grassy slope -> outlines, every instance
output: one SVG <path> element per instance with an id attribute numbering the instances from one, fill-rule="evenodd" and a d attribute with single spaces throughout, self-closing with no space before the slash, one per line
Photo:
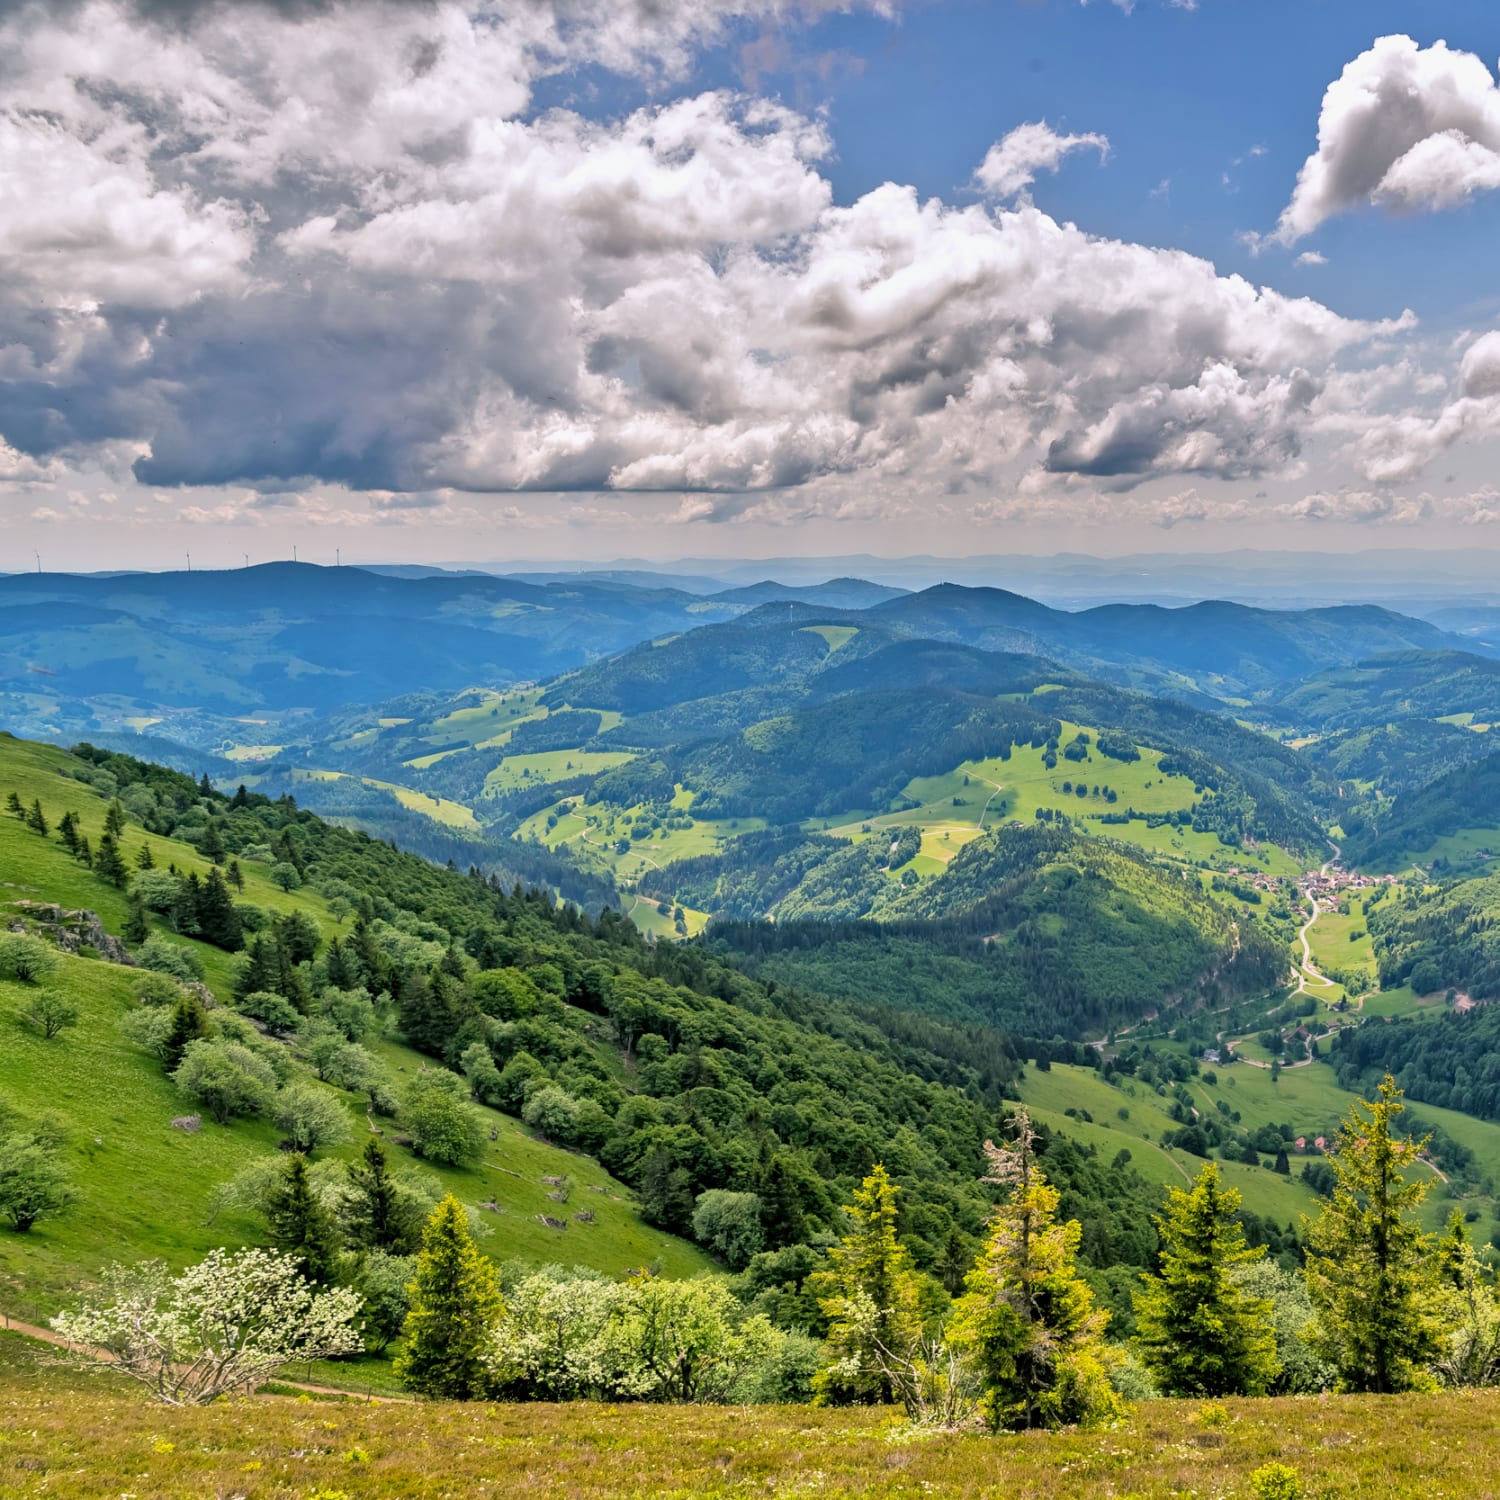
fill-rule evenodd
<path id="1" fill-rule="evenodd" d="M 1047 1073 L 1030 1069 L 1020 1092 L 1039 1120 L 1092 1145 L 1110 1159 L 1121 1147 L 1131 1151 L 1131 1165 L 1151 1181 L 1179 1187 L 1201 1167 L 1201 1160 L 1183 1151 L 1166 1151 L 1158 1144 L 1164 1131 L 1179 1128 L 1167 1113 L 1167 1101 L 1145 1084 L 1128 1078 L 1113 1086 L 1092 1070 L 1056 1064 Z M 1329 1136 L 1351 1109 L 1356 1096 L 1338 1085 L 1331 1067 L 1318 1063 L 1283 1070 L 1273 1083 L 1269 1069 L 1243 1065 L 1214 1070 L 1218 1082 L 1211 1085 L 1196 1077 L 1188 1086 L 1202 1114 L 1217 1114 L 1220 1100 L 1240 1114 L 1243 1128 L 1289 1124 L 1295 1136 Z M 1226 1181 L 1243 1192 L 1245 1209 L 1285 1222 L 1316 1211 L 1317 1199 L 1297 1178 L 1305 1159 L 1292 1154 L 1292 1179 L 1271 1172 L 1269 1158 L 1260 1169 L 1233 1162 L 1220 1162 Z M 1475 1153 L 1479 1176 L 1500 1181 L 1500 1126 L 1414 1101 L 1410 1109 L 1421 1127 L 1437 1126 Z M 1429 1227 L 1437 1228 L 1453 1206 L 1435 1183 L 1422 1213 Z M 1094 1123 L 1065 1115 L 1068 1108 L 1088 1110 Z M 1495 1200 L 1485 1198 L 1474 1204 L 1495 1213 Z M 1130 1111 L 1128 1120 L 1119 1118 L 1121 1108 Z"/>
<path id="2" fill-rule="evenodd" d="M 1273 1461 L 1294 1467 L 1302 1494 L 1336 1500 L 1381 1496 L 1486 1499 L 1500 1493 L 1500 1393 L 1228 1401 L 1223 1425 L 1207 1422 L 1200 1401 L 1166 1401 L 1137 1404 L 1124 1422 L 1106 1432 L 952 1437 L 899 1442 L 890 1410 L 576 1405 L 396 1404 L 369 1406 L 263 1398 L 224 1408 L 167 1411 L 123 1390 L 115 1377 L 94 1378 L 39 1366 L 34 1346 L 0 1333 L 0 1492 L 82 1500 L 115 1497 L 241 1496 L 245 1500 L 299 1500 L 319 1494 L 374 1500 L 525 1494 L 531 1500 L 723 1500 L 738 1495 L 860 1497 L 864 1500 L 1022 1496 L 1037 1500 L 1126 1495 L 1142 1500 L 1192 1495 L 1249 1497 L 1253 1471 Z"/>
<path id="3" fill-rule="evenodd" d="M 209 1192 L 256 1157 L 276 1149 L 277 1131 L 263 1122 L 238 1122 L 226 1129 L 207 1121 L 196 1137 L 169 1128 L 170 1118 L 193 1109 L 149 1057 L 124 1042 L 116 1028 L 133 995 L 134 971 L 84 958 L 67 958 L 53 984 L 71 995 L 82 1013 L 80 1024 L 48 1043 L 18 1021 L 29 987 L 0 981 L 0 1099 L 26 1116 L 56 1108 L 71 1125 L 69 1156 L 79 1200 L 67 1216 L 20 1236 L 0 1230 L 0 1300 L 15 1306 L 17 1296 L 50 1305 L 65 1286 L 109 1261 L 159 1254 L 178 1262 L 216 1245 L 255 1238 L 255 1226 L 231 1215 L 206 1225 Z M 400 1162 L 432 1173 L 468 1203 L 496 1200 L 504 1212 L 483 1217 L 494 1228 L 484 1247 L 494 1256 L 575 1262 L 614 1272 L 654 1262 L 671 1274 L 692 1274 L 710 1263 L 693 1245 L 643 1225 L 631 1206 L 631 1194 L 591 1160 L 534 1140 L 516 1121 L 486 1109 L 483 1113 L 498 1135 L 479 1170 L 458 1172 L 434 1169 L 392 1146 Z M 44 841 L 12 818 L 0 818 L 0 904 L 23 897 L 91 908 L 116 932 L 124 915 L 124 897 L 70 859 L 54 839 Z M 0 739 L 0 795 L 14 785 L 28 801 L 39 795 L 53 818 L 71 806 L 93 838 L 102 826 L 103 802 L 90 788 L 56 775 L 62 752 Z M 247 863 L 247 898 L 263 905 L 307 910 L 328 933 L 336 928 L 321 899 L 305 891 L 286 896 Z M 215 992 L 227 996 L 234 959 L 202 944 L 181 940 L 201 954 Z M 187 844 L 151 839 L 159 863 L 203 870 L 208 866 Z M 361 1149 L 367 1124 L 358 1100 L 341 1094 L 351 1114 L 351 1143 L 333 1154 L 351 1157 Z M 378 1048 L 397 1077 L 423 1065 L 419 1055 L 391 1043 Z M 556 1232 L 537 1221 L 539 1212 L 564 1220 L 583 1207 L 595 1211 L 597 1221 Z M 576 1190 L 565 1208 L 549 1200 L 542 1176 L 571 1176 Z M 132 826 L 124 842 L 136 847 L 141 832 Z"/>

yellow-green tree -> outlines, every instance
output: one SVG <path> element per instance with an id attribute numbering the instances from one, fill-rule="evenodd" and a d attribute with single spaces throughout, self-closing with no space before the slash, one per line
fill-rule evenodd
<path id="1" fill-rule="evenodd" d="M 1428 1367 L 1443 1345 L 1443 1331 L 1438 1284 L 1439 1259 L 1433 1237 L 1422 1229 L 1416 1216 L 1430 1184 L 1406 1176 L 1426 1143 L 1393 1135 L 1392 1123 L 1404 1110 L 1401 1092 L 1387 1073 L 1374 1102 L 1359 1101 L 1340 1128 L 1331 1161 L 1336 1180 L 1333 1194 L 1309 1232 L 1308 1289 L 1319 1318 L 1313 1346 L 1336 1368 L 1340 1388 L 1353 1392 L 1394 1393 L 1429 1385 Z"/>
<path id="2" fill-rule="evenodd" d="M 462 1204 L 450 1193 L 436 1206 L 425 1227 L 415 1278 L 409 1289 L 413 1301 L 403 1329 L 407 1344 L 395 1361 L 396 1374 L 409 1388 L 432 1397 L 463 1400 L 482 1395 L 489 1377 L 485 1360 L 496 1323 L 505 1309 L 493 1266 L 475 1245 Z"/>
<path id="3" fill-rule="evenodd" d="M 991 1169 L 984 1180 L 1009 1189 L 1009 1195 L 996 1211 L 983 1250 L 966 1280 L 967 1294 L 959 1301 L 948 1338 L 973 1361 L 982 1387 L 981 1408 L 993 1428 L 1009 1430 L 1091 1424 L 1112 1419 L 1122 1410 L 1107 1374 L 1120 1357 L 1102 1339 L 1110 1314 L 1094 1306 L 1091 1289 L 1075 1272 L 1081 1228 L 1077 1220 L 1057 1223 L 1059 1195 L 1047 1182 L 1035 1159 L 1035 1137 L 1025 1112 L 1020 1111 L 1013 1143 L 998 1147 L 985 1142 Z"/>
<path id="4" fill-rule="evenodd" d="M 830 1320 L 827 1341 L 831 1358 L 814 1380 L 819 1403 L 891 1402 L 896 1394 L 891 1375 L 892 1366 L 905 1360 L 921 1335 L 917 1276 L 897 1233 L 897 1197 L 899 1190 L 882 1165 L 877 1165 L 854 1194 L 854 1203 L 845 1209 L 852 1229 L 839 1246 L 829 1249 L 829 1268 L 819 1275 L 820 1305 Z"/>
<path id="5" fill-rule="evenodd" d="M 1165 1214 L 1157 1219 L 1162 1245 L 1159 1274 L 1144 1276 L 1134 1299 L 1137 1318 L 1135 1342 L 1141 1356 L 1164 1392 L 1173 1395 L 1264 1394 L 1280 1370 L 1270 1301 L 1247 1294 L 1231 1274 L 1234 1268 L 1261 1259 L 1265 1248 L 1248 1248 L 1238 1215 L 1241 1193 L 1223 1185 L 1217 1163 L 1207 1162 L 1190 1190 L 1172 1189 Z"/>

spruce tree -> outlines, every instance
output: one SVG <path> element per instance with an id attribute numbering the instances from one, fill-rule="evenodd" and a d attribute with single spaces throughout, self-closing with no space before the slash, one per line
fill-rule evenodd
<path id="1" fill-rule="evenodd" d="M 371 1137 L 359 1161 L 347 1167 L 351 1191 L 345 1211 L 345 1228 L 350 1241 L 361 1248 L 401 1255 L 413 1253 L 421 1236 L 421 1226 L 408 1197 L 402 1193 L 390 1175 L 387 1156 L 379 1142 Z"/>
<path id="2" fill-rule="evenodd" d="M 412 1305 L 404 1326 L 405 1346 L 395 1362 L 396 1373 L 407 1387 L 430 1397 L 463 1400 L 482 1395 L 489 1380 L 484 1357 L 495 1325 L 504 1309 L 494 1267 L 475 1245 L 462 1205 L 450 1193 L 436 1206 L 425 1228 L 412 1293 Z"/>
<path id="3" fill-rule="evenodd" d="M 1392 1121 L 1404 1111 L 1401 1092 L 1387 1073 L 1373 1102 L 1360 1100 L 1340 1128 L 1330 1160 L 1335 1176 L 1335 1189 L 1310 1231 L 1307 1264 L 1308 1290 L 1319 1316 L 1314 1346 L 1335 1367 L 1341 1389 L 1390 1395 L 1425 1384 L 1426 1367 L 1442 1346 L 1434 1237 L 1423 1230 L 1416 1216 L 1430 1183 L 1406 1177 L 1426 1143 L 1393 1136 Z"/>
<path id="4" fill-rule="evenodd" d="M 197 902 L 197 916 L 199 931 L 202 939 L 226 951 L 237 951 L 243 944 L 243 928 L 228 887 L 220 871 L 213 867 L 203 885 Z"/>
<path id="5" fill-rule="evenodd" d="M 89 840 L 86 835 L 79 835 L 77 848 L 74 853 L 79 862 L 87 868 L 93 869 L 94 859 Z"/>
<path id="6" fill-rule="evenodd" d="M 128 869 L 113 835 L 106 831 L 100 837 L 98 849 L 93 858 L 93 867 L 96 874 L 116 887 L 123 887 L 128 877 Z"/>
<path id="7" fill-rule="evenodd" d="M 1156 1220 L 1161 1238 L 1160 1274 L 1143 1276 L 1143 1288 L 1135 1293 L 1136 1346 L 1164 1394 L 1186 1396 L 1260 1395 L 1265 1393 L 1279 1371 L 1270 1300 L 1248 1296 L 1231 1275 L 1234 1267 L 1261 1259 L 1265 1247 L 1249 1249 L 1237 1217 L 1242 1195 L 1223 1186 L 1217 1163 L 1207 1162 L 1190 1190 L 1172 1189 L 1165 1214 Z"/>
<path id="8" fill-rule="evenodd" d="M 802 1242 L 807 1233 L 801 1193 L 785 1153 L 775 1153 L 759 1178 L 758 1189 L 762 1202 L 762 1218 L 767 1248 L 776 1249 Z"/>
<path id="9" fill-rule="evenodd" d="M 30 807 L 25 813 L 25 825 L 44 837 L 50 832 L 49 825 L 39 799 L 34 799 Z"/>
<path id="10" fill-rule="evenodd" d="M 211 819 L 205 827 L 204 834 L 199 847 L 201 852 L 215 867 L 222 863 L 227 852 L 218 822 Z"/>
<path id="11" fill-rule="evenodd" d="M 121 932 L 124 941 L 132 946 L 136 946 L 146 941 L 150 934 L 149 921 L 145 904 L 139 892 L 133 891 L 129 894 L 127 916 Z"/>
<path id="12" fill-rule="evenodd" d="M 184 992 L 174 1003 L 167 1037 L 163 1047 L 163 1060 L 166 1071 L 170 1074 L 179 1066 L 189 1042 L 209 1036 L 209 1026 L 207 1013 L 201 999 L 194 993 Z"/>
<path id="13" fill-rule="evenodd" d="M 70 810 L 64 813 L 57 826 L 58 836 L 63 846 L 71 854 L 77 853 L 79 843 L 78 820 L 76 814 Z"/>
<path id="14" fill-rule="evenodd" d="M 119 799 L 115 798 L 111 800 L 107 808 L 105 820 L 105 832 L 117 839 L 124 833 L 127 822 L 125 810 Z"/>
<path id="15" fill-rule="evenodd" d="M 1107 1375 L 1117 1357 L 1103 1339 L 1109 1312 L 1094 1307 L 1091 1289 L 1075 1272 L 1081 1227 L 1077 1221 L 1056 1222 L 1060 1199 L 1035 1162 L 1035 1138 L 1024 1110 L 1018 1112 L 1015 1143 L 1001 1148 L 985 1143 L 991 1169 L 984 1180 L 1009 1189 L 1009 1196 L 996 1211 L 984 1248 L 967 1279 L 968 1292 L 958 1305 L 948 1338 L 973 1359 L 982 1383 L 981 1408 L 993 1429 L 1012 1430 L 1096 1423 L 1113 1419 L 1122 1410 Z"/>
<path id="16" fill-rule="evenodd" d="M 171 908 L 170 915 L 174 930 L 184 936 L 196 936 L 199 932 L 199 912 L 201 900 L 201 882 L 196 872 L 190 872 L 186 878 L 181 880 Z"/>
<path id="17" fill-rule="evenodd" d="M 234 982 L 233 993 L 237 1000 L 242 1000 L 251 993 L 279 992 L 280 963 L 275 939 L 266 934 L 258 934 L 253 937 Z"/>
<path id="18" fill-rule="evenodd" d="M 892 1362 L 907 1359 L 921 1334 L 916 1278 L 909 1253 L 897 1235 L 897 1188 L 882 1165 L 876 1165 L 854 1195 L 854 1203 L 845 1209 L 852 1231 L 828 1252 L 829 1268 L 818 1280 L 832 1294 L 820 1297 L 821 1307 L 830 1320 L 827 1341 L 832 1359 L 815 1377 L 814 1386 L 819 1402 L 892 1402 L 896 1396 L 888 1371 Z"/>
<path id="19" fill-rule="evenodd" d="M 312 1188 L 305 1154 L 295 1153 L 289 1157 L 267 1193 L 264 1206 L 272 1241 L 276 1248 L 296 1258 L 304 1275 L 313 1282 L 326 1285 L 333 1280 L 339 1251 L 338 1234 L 332 1218 Z"/>
<path id="20" fill-rule="evenodd" d="M 143 843 L 137 855 L 136 862 L 138 870 L 147 871 L 155 868 L 154 856 L 149 843 Z"/>
<path id="21" fill-rule="evenodd" d="M 237 859 L 231 858 L 228 863 L 227 870 L 227 878 L 230 884 L 234 886 L 237 892 L 244 892 L 244 878 L 241 868 Z"/>
<path id="22" fill-rule="evenodd" d="M 24 821 L 25 810 L 19 795 L 14 789 L 7 794 L 6 807 L 7 812 Z"/>

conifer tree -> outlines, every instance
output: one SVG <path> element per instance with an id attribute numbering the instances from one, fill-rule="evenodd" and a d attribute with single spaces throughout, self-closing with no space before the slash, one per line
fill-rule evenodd
<path id="1" fill-rule="evenodd" d="M 49 825 L 39 800 L 35 798 L 25 815 L 25 825 L 44 837 L 50 832 Z"/>
<path id="2" fill-rule="evenodd" d="M 251 993 L 273 992 L 279 993 L 280 964 L 275 939 L 266 934 L 257 934 L 252 939 L 233 986 L 234 998 L 242 1000 Z"/>
<path id="3" fill-rule="evenodd" d="M 185 992 L 174 1002 L 168 1034 L 161 1050 L 166 1072 L 171 1073 L 179 1066 L 189 1043 L 208 1036 L 209 1028 L 207 1013 L 202 1001 L 196 994 Z"/>
<path id="4" fill-rule="evenodd" d="M 76 814 L 70 810 L 64 813 L 57 826 L 57 830 L 60 841 L 70 854 L 77 854 L 79 837 L 78 830 L 78 822 Z"/>
<path id="5" fill-rule="evenodd" d="M 1056 1222 L 1059 1198 L 1036 1163 L 1034 1136 L 1025 1110 L 1018 1112 L 1015 1143 L 1007 1146 L 984 1145 L 992 1168 L 984 1180 L 1009 1189 L 1009 1196 L 996 1211 L 985 1246 L 967 1280 L 968 1293 L 960 1300 L 948 1338 L 972 1357 L 982 1382 L 981 1408 L 993 1428 L 1008 1430 L 1095 1423 L 1112 1419 L 1122 1410 L 1107 1375 L 1117 1357 L 1103 1339 L 1109 1312 L 1094 1307 L 1091 1289 L 1076 1273 L 1075 1260 L 1082 1232 L 1078 1221 Z"/>
<path id="6" fill-rule="evenodd" d="M 1190 1190 L 1172 1189 L 1165 1214 L 1156 1220 L 1162 1241 L 1160 1274 L 1143 1276 L 1143 1288 L 1135 1293 L 1136 1345 L 1163 1392 L 1170 1395 L 1213 1396 L 1265 1393 L 1279 1371 L 1270 1301 L 1247 1295 L 1231 1274 L 1234 1267 L 1261 1259 L 1265 1247 L 1249 1248 L 1237 1217 L 1241 1193 L 1223 1186 L 1217 1163 L 1207 1162 Z"/>
<path id="7" fill-rule="evenodd" d="M 216 820 L 210 819 L 205 828 L 200 847 L 201 852 L 215 867 L 222 863 L 227 852 L 219 825 Z"/>
<path id="8" fill-rule="evenodd" d="M 244 878 L 241 868 L 237 859 L 231 858 L 228 863 L 226 877 L 239 893 L 244 891 Z"/>
<path id="9" fill-rule="evenodd" d="M 494 1326 L 505 1309 L 493 1265 L 476 1247 L 462 1205 L 450 1193 L 436 1206 L 425 1228 L 415 1279 L 411 1286 L 412 1304 L 403 1329 L 407 1344 L 395 1362 L 396 1374 L 408 1387 L 424 1395 L 447 1399 L 469 1399 L 483 1394 L 488 1376 L 485 1359 Z"/>
<path id="10" fill-rule="evenodd" d="M 200 933 L 199 912 L 201 900 L 201 882 L 196 872 L 190 872 L 186 878 L 180 881 L 170 914 L 174 929 L 181 935 L 196 936 Z"/>
<path id="11" fill-rule="evenodd" d="M 93 869 L 99 877 L 118 887 L 123 887 L 128 877 L 128 870 L 115 839 L 108 831 L 100 835 L 98 850 L 93 857 Z"/>
<path id="12" fill-rule="evenodd" d="M 6 808 L 7 812 L 21 819 L 25 818 L 25 810 L 19 795 L 14 789 L 7 794 Z"/>
<path id="13" fill-rule="evenodd" d="M 785 1153 L 775 1153 L 760 1176 L 758 1191 L 762 1201 L 762 1217 L 767 1247 L 774 1249 L 803 1242 L 806 1231 L 805 1217 L 799 1186 L 795 1180 Z"/>
<path id="14" fill-rule="evenodd" d="M 197 901 L 197 918 L 200 935 L 206 941 L 226 951 L 235 952 L 243 945 L 243 928 L 224 877 L 217 868 L 212 868 L 202 887 Z"/>
<path id="15" fill-rule="evenodd" d="M 277 1249 L 296 1258 L 302 1274 L 315 1283 L 326 1285 L 333 1280 L 339 1249 L 338 1234 L 332 1218 L 314 1191 L 309 1178 L 306 1155 L 297 1153 L 290 1155 L 266 1195 L 265 1212 L 273 1243 Z"/>
<path id="16" fill-rule="evenodd" d="M 136 862 L 138 870 L 147 871 L 155 868 L 154 856 L 149 843 L 143 843 L 137 855 Z"/>
<path id="17" fill-rule="evenodd" d="M 88 836 L 80 834 L 78 840 L 78 845 L 74 853 L 79 862 L 87 868 L 93 869 L 94 859 Z"/>
<path id="18" fill-rule="evenodd" d="M 852 1231 L 828 1252 L 830 1267 L 818 1279 L 833 1292 L 819 1301 L 830 1322 L 827 1339 L 832 1360 L 815 1377 L 814 1387 L 820 1402 L 892 1402 L 896 1394 L 888 1371 L 893 1360 L 906 1360 L 921 1334 L 916 1277 L 908 1251 L 897 1235 L 897 1188 L 882 1165 L 876 1165 L 855 1193 L 853 1204 L 845 1209 Z"/>
<path id="19" fill-rule="evenodd" d="M 1416 1216 L 1430 1183 L 1406 1177 L 1426 1142 L 1394 1136 L 1391 1122 L 1404 1111 L 1401 1092 L 1387 1073 L 1374 1102 L 1358 1101 L 1340 1128 L 1330 1162 L 1335 1175 L 1335 1189 L 1310 1231 L 1307 1264 L 1308 1289 L 1319 1318 L 1313 1346 L 1335 1367 L 1342 1390 L 1387 1394 L 1418 1388 L 1426 1382 L 1426 1367 L 1442 1344 L 1437 1285 L 1438 1260 L 1431 1235 L 1422 1229 Z"/>
<path id="20" fill-rule="evenodd" d="M 127 820 L 125 810 L 119 799 L 115 798 L 111 800 L 107 808 L 105 820 L 105 832 L 117 839 L 125 831 Z"/>
<path id="21" fill-rule="evenodd" d="M 400 1255 L 410 1254 L 416 1249 L 421 1233 L 420 1218 L 414 1214 L 411 1199 L 400 1190 L 390 1174 L 387 1156 L 379 1142 L 371 1137 L 360 1160 L 347 1168 L 351 1191 L 344 1214 L 346 1232 L 351 1242 L 362 1248 Z"/>
<path id="22" fill-rule="evenodd" d="M 149 921 L 144 901 L 139 892 L 133 891 L 129 894 L 127 916 L 121 932 L 124 941 L 133 947 L 146 941 L 150 934 Z"/>

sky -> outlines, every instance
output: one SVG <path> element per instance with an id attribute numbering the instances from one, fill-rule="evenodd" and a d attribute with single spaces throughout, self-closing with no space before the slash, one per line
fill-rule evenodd
<path id="1" fill-rule="evenodd" d="M 396 561 L 1167 551 L 1500 548 L 1500 9 L 1484 0 L 591 0 L 0 0 L 0 570 L 239 565 L 243 560 Z"/>

